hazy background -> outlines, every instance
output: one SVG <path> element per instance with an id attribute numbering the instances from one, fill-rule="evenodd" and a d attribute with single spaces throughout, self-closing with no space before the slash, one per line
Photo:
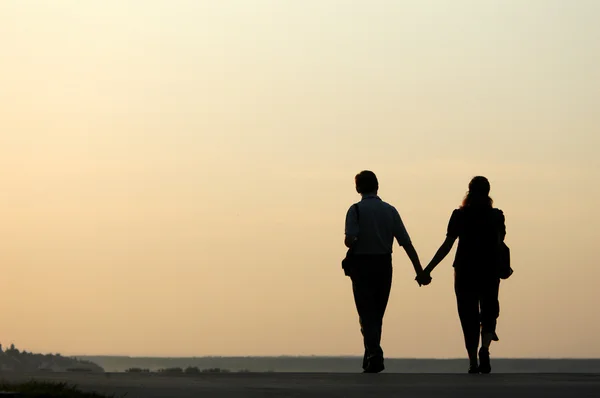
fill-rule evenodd
<path id="1" fill-rule="evenodd" d="M 69 354 L 190 355 L 360 355 L 362 345 L 349 282 L 340 269 L 345 211 L 357 199 L 352 178 L 360 169 L 370 168 L 380 176 L 381 196 L 398 207 L 424 263 L 429 260 L 443 239 L 448 218 L 461 199 L 472 175 L 489 176 L 496 204 L 504 210 L 516 274 L 501 286 L 500 343 L 493 347 L 495 357 L 600 357 L 599 279 L 600 199 L 600 112 L 600 2 L 592 0 L 468 0 L 358 1 L 342 0 L 16 1 L 0 1 L 0 342 L 29 350 Z M 451 260 L 447 259 L 435 272 L 433 285 L 419 289 L 405 254 L 396 248 L 394 285 L 384 324 L 384 348 L 388 357 L 463 357 L 465 353 L 453 295 Z"/>

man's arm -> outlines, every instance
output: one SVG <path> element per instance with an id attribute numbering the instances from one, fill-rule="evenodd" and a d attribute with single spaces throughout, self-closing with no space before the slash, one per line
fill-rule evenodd
<path id="1" fill-rule="evenodd" d="M 408 243 L 403 243 L 403 247 L 413 266 L 417 276 L 421 275 L 423 271 L 421 263 L 415 248 L 410 240 Z"/>
<path id="2" fill-rule="evenodd" d="M 359 221 L 358 206 L 359 205 L 355 204 L 347 211 L 345 223 L 345 237 L 344 242 L 345 246 L 349 248 L 354 245 L 358 238 L 359 232 Z"/>
<path id="3" fill-rule="evenodd" d="M 415 270 L 419 284 L 421 284 L 419 276 L 422 275 L 423 270 L 420 261 L 419 257 L 411 241 L 410 237 L 398 212 L 395 210 L 394 219 L 394 234 L 397 241 L 400 246 L 402 246 L 410 260 Z"/>
<path id="4" fill-rule="evenodd" d="M 346 235 L 344 241 L 345 246 L 348 248 L 350 248 L 356 242 L 358 238 L 356 236 L 352 236 Z"/>

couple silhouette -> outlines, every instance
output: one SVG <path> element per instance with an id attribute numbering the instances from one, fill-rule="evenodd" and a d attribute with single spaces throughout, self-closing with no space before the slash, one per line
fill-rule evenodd
<path id="1" fill-rule="evenodd" d="M 428 286 L 432 280 L 431 273 L 442 260 L 448 255 L 457 239 L 459 243 L 453 266 L 455 275 L 454 284 L 458 311 L 470 364 L 468 373 L 491 373 L 491 365 L 489 349 L 492 341 L 498 341 L 496 326 L 499 313 L 498 295 L 500 279 L 508 277 L 501 272 L 498 264 L 503 252 L 506 231 L 503 211 L 493 207 L 493 201 L 490 197 L 490 183 L 485 177 L 479 176 L 472 179 L 469 184 L 469 189 L 460 207 L 452 212 L 448 226 L 446 238 L 428 265 L 423 269 L 415 248 L 397 210 L 378 196 L 379 183 L 373 171 L 361 171 L 355 178 L 356 189 L 362 198 L 347 211 L 345 226 L 345 245 L 349 249 L 342 263 L 345 274 L 351 278 L 354 299 L 358 314 L 364 342 L 363 373 L 379 373 L 385 369 L 383 351 L 381 346 L 382 324 L 392 284 L 392 249 L 394 238 L 405 251 L 414 266 L 418 286 Z"/>

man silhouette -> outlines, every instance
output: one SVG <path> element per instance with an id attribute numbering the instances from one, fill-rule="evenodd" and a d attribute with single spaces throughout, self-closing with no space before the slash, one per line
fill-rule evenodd
<path id="1" fill-rule="evenodd" d="M 392 278 L 392 249 L 394 238 L 404 249 L 413 264 L 419 284 L 428 284 L 431 280 L 429 276 L 424 276 L 419 258 L 398 212 L 393 206 L 381 200 L 378 195 L 379 184 L 376 175 L 371 171 L 362 171 L 355 177 L 356 191 L 362 196 L 361 201 L 351 206 L 346 215 L 345 230 L 345 244 L 352 252 L 351 269 L 344 270 L 351 278 L 355 303 L 358 312 L 365 349 L 363 360 L 364 373 L 379 373 L 385 369 L 383 351 L 381 347 L 382 324 L 391 288 Z"/>

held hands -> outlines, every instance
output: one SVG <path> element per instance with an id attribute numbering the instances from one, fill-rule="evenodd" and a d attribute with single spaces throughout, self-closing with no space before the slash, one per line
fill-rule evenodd
<path id="1" fill-rule="evenodd" d="M 432 280 L 432 278 L 429 272 L 424 270 L 416 276 L 415 280 L 418 282 L 419 286 L 426 286 L 430 284 Z"/>

